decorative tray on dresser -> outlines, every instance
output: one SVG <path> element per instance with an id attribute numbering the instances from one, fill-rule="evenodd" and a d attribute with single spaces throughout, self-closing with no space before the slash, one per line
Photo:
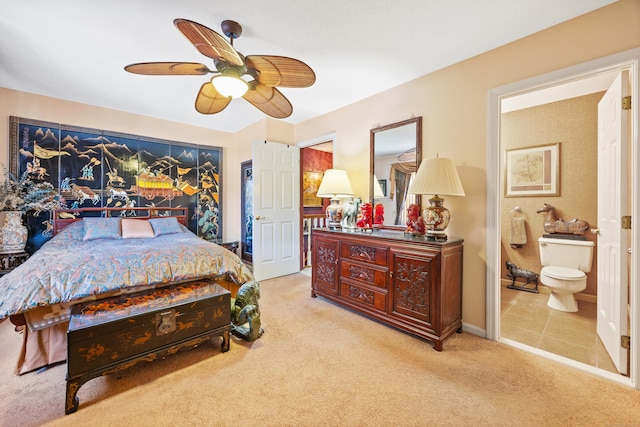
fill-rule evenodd
<path id="1" fill-rule="evenodd" d="M 462 267 L 463 239 L 453 239 L 443 242 L 428 241 L 423 237 L 405 236 L 402 231 L 377 230 L 372 233 L 346 232 L 323 229 L 312 229 L 312 297 L 321 296 L 357 312 L 376 319 L 384 323 L 433 342 L 436 350 L 441 351 L 445 339 L 456 331 L 461 332 Z"/>

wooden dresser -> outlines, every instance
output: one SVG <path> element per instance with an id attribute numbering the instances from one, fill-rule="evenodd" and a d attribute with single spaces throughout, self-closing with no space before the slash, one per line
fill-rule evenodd
<path id="1" fill-rule="evenodd" d="M 353 310 L 409 333 L 433 342 L 436 350 L 442 351 L 443 340 L 456 331 L 461 332 L 462 263 L 463 248 L 461 239 L 454 239 L 444 242 L 427 241 L 422 237 L 405 236 L 402 231 L 377 230 L 372 233 L 346 232 L 315 228 L 312 233 L 312 297 L 321 296 Z"/>

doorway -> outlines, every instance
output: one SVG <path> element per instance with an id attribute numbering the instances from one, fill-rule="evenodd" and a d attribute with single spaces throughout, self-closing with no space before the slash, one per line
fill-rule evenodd
<path id="1" fill-rule="evenodd" d="M 487 235 L 487 337 L 547 357 L 637 388 L 639 383 L 638 368 L 638 345 L 631 343 L 630 377 L 626 377 L 533 347 L 527 344 L 505 338 L 501 332 L 501 279 L 503 267 L 501 246 L 503 241 L 502 224 L 508 220 L 501 209 L 502 179 L 501 164 L 504 153 L 501 138 L 501 114 L 503 103 L 510 99 L 515 100 L 520 96 L 527 95 L 583 83 L 589 79 L 625 69 L 630 70 L 632 77 L 632 95 L 638 95 L 638 64 L 640 60 L 640 48 L 588 63 L 491 90 L 489 94 L 489 134 L 488 157 L 488 188 L 497 190 L 488 192 L 488 220 L 487 229 L 496 231 Z M 633 253 L 630 258 L 630 302 L 631 336 L 638 330 L 639 322 L 636 314 L 638 310 L 638 284 L 637 275 L 638 255 Z M 637 150 L 639 115 L 637 109 L 637 96 L 632 96 L 633 102 L 631 116 L 631 144 L 633 148 L 629 160 L 631 175 L 631 182 L 637 182 L 638 170 L 640 162 Z M 638 212 L 638 189 L 635 185 L 629 192 L 631 212 L 632 217 Z M 632 229 L 629 248 L 638 247 L 639 233 Z"/>
<path id="2" fill-rule="evenodd" d="M 301 197 L 301 216 L 302 220 L 301 229 L 301 263 L 300 270 L 310 275 L 311 259 L 311 235 L 313 228 L 325 227 L 326 223 L 326 208 L 329 203 L 329 199 L 317 197 L 317 191 L 325 171 L 333 167 L 333 140 L 326 140 L 303 146 L 301 150 Z"/>

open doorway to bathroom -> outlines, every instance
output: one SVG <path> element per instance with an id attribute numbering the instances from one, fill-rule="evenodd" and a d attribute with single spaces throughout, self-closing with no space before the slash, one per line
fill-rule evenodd
<path id="1" fill-rule="evenodd" d="M 487 236 L 488 282 L 487 293 L 487 337 L 638 388 L 640 380 L 638 373 L 638 347 L 634 340 L 638 326 L 638 254 L 633 252 L 640 237 L 636 230 L 628 231 L 621 253 L 629 263 L 618 273 L 628 280 L 623 293 L 628 297 L 621 311 L 632 343 L 625 357 L 627 376 L 621 375 L 600 343 L 596 329 L 596 318 L 605 308 L 599 297 L 609 294 L 598 289 L 598 260 L 595 252 L 585 289 L 579 292 L 576 298 L 579 310 L 572 314 L 547 307 L 548 294 L 541 282 L 537 292 L 507 288 L 513 281 L 507 274 L 506 261 L 512 262 L 522 269 L 540 273 L 541 267 L 538 239 L 545 231 L 543 225 L 545 217 L 537 213 L 545 203 L 554 205 L 561 216 L 568 220 L 579 217 L 590 223 L 590 228 L 597 229 L 600 218 L 598 195 L 616 192 L 612 186 L 598 192 L 598 148 L 598 103 L 614 76 L 628 70 L 632 96 L 638 94 L 638 65 L 640 61 L 640 48 L 580 65 L 491 90 L 489 94 L 489 111 L 488 186 L 496 190 L 488 194 L 488 229 L 496 229 L 496 234 Z M 515 198 L 505 186 L 507 150 L 556 144 L 560 146 L 558 164 L 559 193 L 523 194 Z M 637 148 L 639 115 L 637 109 L 637 101 L 633 101 L 627 129 L 631 149 L 620 154 L 628 163 L 628 190 L 618 191 L 628 202 L 628 209 L 623 215 L 636 215 L 639 209 L 637 180 L 640 158 Z M 520 239 L 511 227 L 516 217 L 524 221 L 524 239 Z M 598 237 L 587 230 L 587 240 L 598 241 Z M 607 270 L 600 268 L 601 275 Z"/>
<path id="2" fill-rule="evenodd" d="M 517 184 L 503 172 L 506 182 L 501 197 L 501 263 L 504 267 L 501 276 L 501 322 L 500 335 L 505 338 L 611 372 L 617 372 L 596 331 L 597 299 L 597 253 L 590 261 L 585 289 L 575 294 L 578 306 L 577 313 L 551 308 L 547 305 L 550 290 L 541 282 L 536 289 L 534 281 L 523 289 L 518 278 L 514 284 L 506 265 L 507 261 L 521 270 L 540 273 L 542 268 L 538 238 L 545 235 L 544 224 L 547 213 L 544 205 L 554 206 L 557 217 L 584 221 L 596 228 L 597 222 L 598 104 L 615 76 L 604 75 L 589 80 L 573 90 L 562 85 L 545 89 L 545 95 L 536 96 L 532 93 L 504 100 L 502 104 L 500 135 L 502 149 L 506 154 L 502 167 L 507 168 L 512 175 L 528 175 Z M 538 188 L 532 184 L 530 189 L 520 190 L 521 182 L 531 181 L 530 176 L 543 171 L 548 165 L 549 181 Z M 560 235 L 574 239 L 581 238 L 595 245 L 597 236 L 588 229 L 581 235 Z M 550 164 L 537 154 L 548 155 Z M 585 247 L 594 253 L 593 247 Z"/>

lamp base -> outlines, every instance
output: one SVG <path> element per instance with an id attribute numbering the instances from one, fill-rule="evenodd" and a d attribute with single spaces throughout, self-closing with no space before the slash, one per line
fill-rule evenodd
<path id="1" fill-rule="evenodd" d="M 327 225 L 330 230 L 340 230 L 341 228 L 342 212 L 342 208 L 339 204 L 339 198 L 332 198 L 331 203 L 326 209 L 326 214 L 328 222 Z"/>
<path id="2" fill-rule="evenodd" d="M 430 206 L 423 211 L 423 217 L 426 224 L 426 233 L 428 240 L 437 241 L 446 241 L 447 237 L 445 231 L 450 221 L 450 213 L 448 209 L 443 206 L 444 199 L 439 197 L 437 194 L 433 198 L 429 199 Z"/>
<path id="3" fill-rule="evenodd" d="M 448 240 L 448 236 L 444 233 L 444 231 L 441 232 L 433 231 L 428 230 L 425 235 L 426 240 L 430 241 L 443 242 L 444 242 Z"/>

